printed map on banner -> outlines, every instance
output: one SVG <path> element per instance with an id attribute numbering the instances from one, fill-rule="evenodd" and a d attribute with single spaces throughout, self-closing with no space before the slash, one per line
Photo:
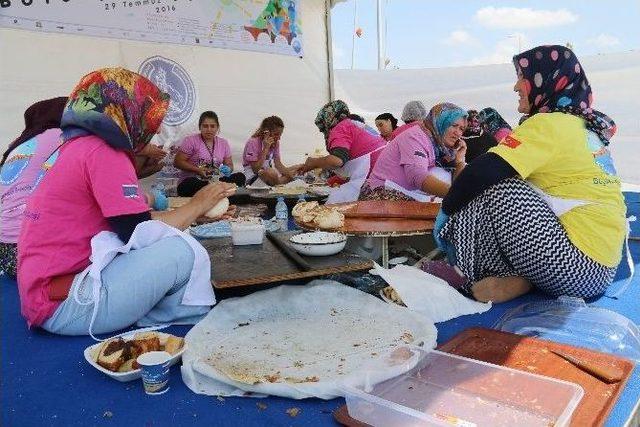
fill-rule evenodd
<path id="1" fill-rule="evenodd" d="M 0 26 L 38 31 L 57 32 L 168 43 L 187 44 L 234 49 L 258 51 L 297 56 L 303 55 L 299 7 L 302 0 L 120 0 L 113 1 L 98 0 L 0 0 Z"/>

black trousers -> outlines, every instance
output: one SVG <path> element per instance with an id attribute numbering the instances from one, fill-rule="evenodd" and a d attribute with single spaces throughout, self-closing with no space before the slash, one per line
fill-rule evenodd
<path id="1" fill-rule="evenodd" d="M 177 187 L 177 194 L 181 197 L 191 197 L 198 191 L 209 183 L 209 182 L 196 177 L 189 177 L 180 182 Z M 242 172 L 232 173 L 229 177 L 222 177 L 218 180 L 222 182 L 234 183 L 240 187 L 245 186 L 246 178 Z"/>

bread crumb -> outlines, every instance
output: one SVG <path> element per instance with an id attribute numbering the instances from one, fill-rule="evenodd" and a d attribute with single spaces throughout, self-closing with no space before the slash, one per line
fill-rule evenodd
<path id="1" fill-rule="evenodd" d="M 114 414 L 110 411 L 105 411 L 103 415 L 103 418 L 111 418 L 113 415 Z"/>
<path id="2" fill-rule="evenodd" d="M 301 408 L 294 407 L 286 410 L 286 413 L 291 417 L 297 417 L 301 410 L 299 409 Z"/>
<path id="3" fill-rule="evenodd" d="M 267 405 L 261 402 L 257 402 L 256 405 L 258 409 L 258 410 L 263 411 L 267 408 Z"/>

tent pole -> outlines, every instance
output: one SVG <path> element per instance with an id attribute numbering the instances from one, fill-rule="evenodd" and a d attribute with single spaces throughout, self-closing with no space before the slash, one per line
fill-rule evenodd
<path id="1" fill-rule="evenodd" d="M 383 0 L 377 0 L 377 39 L 378 61 L 378 70 L 381 71 L 385 69 L 385 65 L 386 55 L 384 51 L 384 40 L 385 36 L 384 31 L 384 19 Z"/>
<path id="2" fill-rule="evenodd" d="M 334 98 L 334 78 L 333 63 L 332 40 L 331 14 L 332 4 L 332 0 L 325 0 L 325 20 L 326 32 L 327 54 L 328 87 L 328 101 L 332 101 Z"/>

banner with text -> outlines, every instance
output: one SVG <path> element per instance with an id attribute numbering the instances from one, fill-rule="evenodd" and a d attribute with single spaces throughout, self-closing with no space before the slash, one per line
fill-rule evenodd
<path id="1" fill-rule="evenodd" d="M 157 42 L 195 45 L 283 54 L 302 57 L 303 53 L 300 17 L 298 13 L 300 0 L 117 0 L 113 1 L 99 0 L 0 0 L 0 26 L 28 30 L 66 33 Z"/>

